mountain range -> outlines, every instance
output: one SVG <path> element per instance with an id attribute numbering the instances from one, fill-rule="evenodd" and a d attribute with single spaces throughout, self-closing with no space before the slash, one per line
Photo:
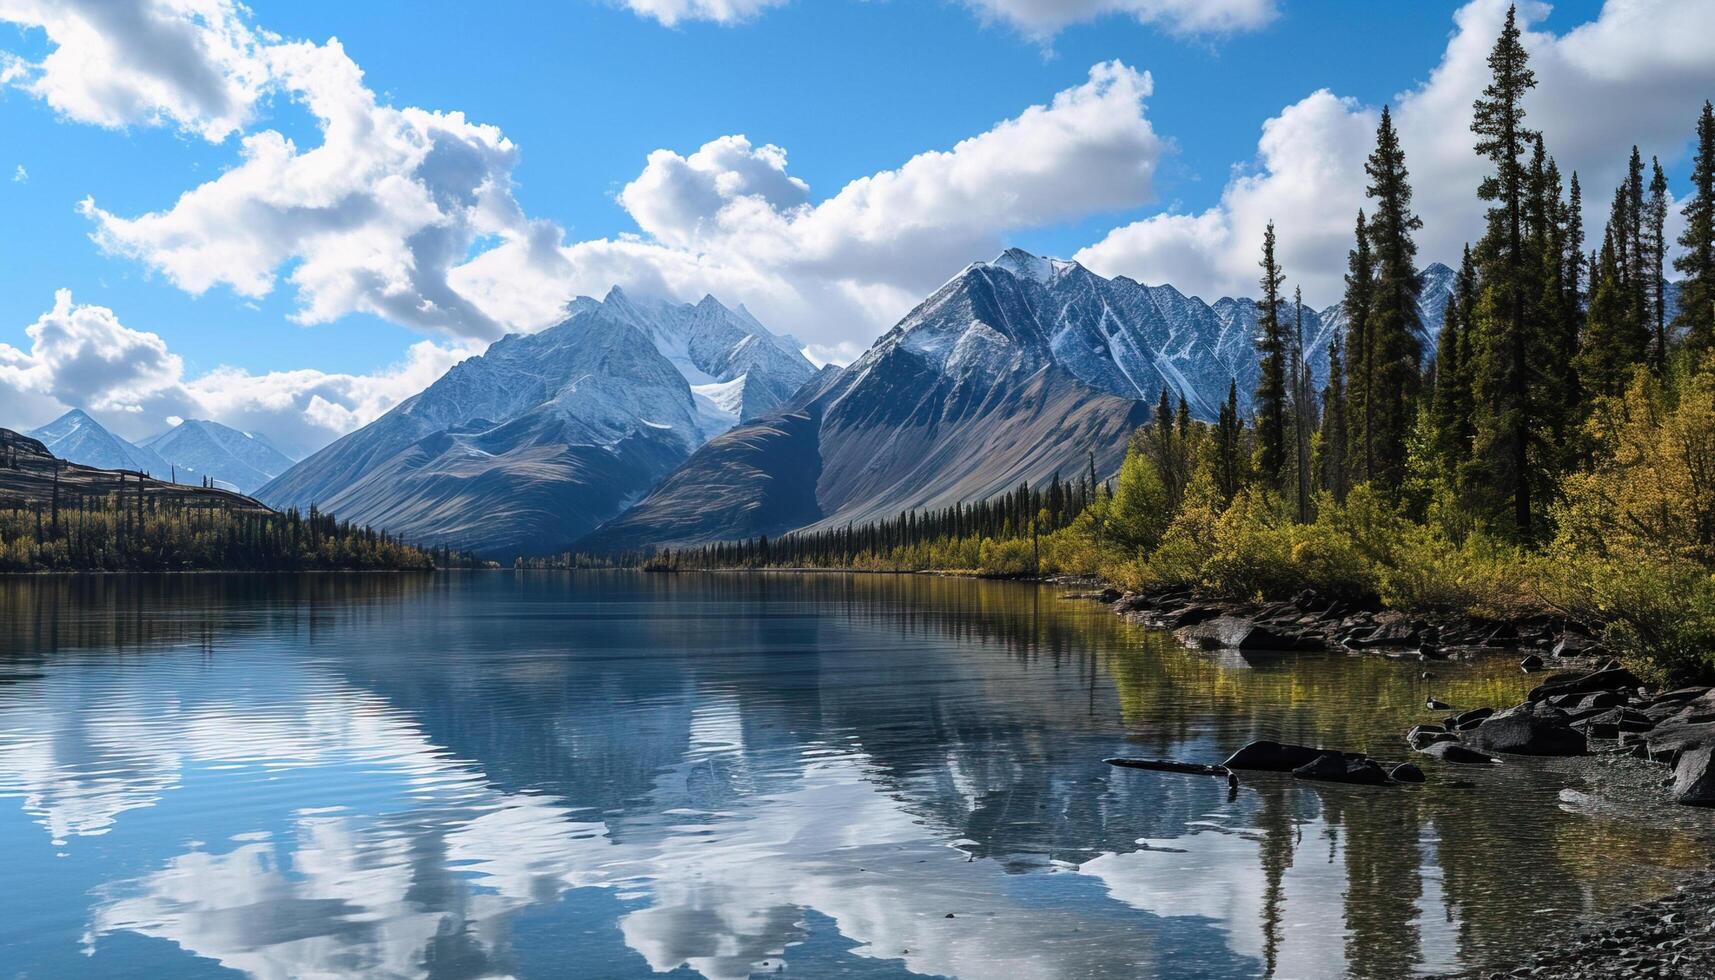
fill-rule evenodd
<path id="1" fill-rule="evenodd" d="M 66 461 L 94 468 L 143 472 L 160 479 L 174 478 L 182 484 L 199 484 L 204 476 L 213 478 L 217 487 L 249 493 L 291 467 L 294 461 L 262 436 L 243 432 L 209 420 L 186 420 L 164 432 L 136 444 L 119 437 L 80 409 L 72 409 L 51 423 L 26 433 L 54 455 Z"/>
<path id="2" fill-rule="evenodd" d="M 126 443 L 77 410 L 33 433 L 59 455 L 92 465 L 164 472 L 176 465 L 181 481 L 208 475 L 277 507 L 320 508 L 428 544 L 447 544 L 500 558 L 565 550 L 614 551 L 683 545 L 866 521 L 907 510 L 970 501 L 1094 466 L 1104 475 L 1116 470 L 1130 432 L 1143 422 L 1164 388 L 1209 421 L 1234 384 L 1246 413 L 1257 381 L 1255 300 L 1201 298 L 1014 249 L 960 271 L 845 368 L 814 368 L 790 337 L 773 334 L 744 309 L 707 297 L 692 305 L 632 296 L 619 289 L 573 301 L 563 322 L 536 334 L 506 336 L 373 422 L 291 466 L 267 441 L 209 422 L 186 422 L 138 446 Z M 1425 357 L 1431 353 L 1455 276 L 1439 263 L 1426 267 L 1420 305 Z M 1328 340 L 1346 328 L 1344 309 L 1299 309 L 1308 360 L 1318 377 L 1325 373 Z"/>
<path id="3" fill-rule="evenodd" d="M 633 299 L 617 288 L 601 301 L 582 297 L 569 306 L 567 320 L 536 334 L 507 336 L 370 424 L 328 445 L 258 491 L 259 497 L 280 508 L 315 504 L 344 518 L 387 528 L 427 545 L 444 543 L 500 557 L 554 550 L 582 537 L 644 494 L 711 437 L 775 409 L 817 371 L 789 340 L 771 334 L 742 308 L 730 310 L 709 296 L 695 305 Z"/>
<path id="4" fill-rule="evenodd" d="M 736 428 L 706 445 L 628 512 L 578 543 L 578 549 L 600 552 L 682 545 L 870 521 L 907 510 L 981 499 L 1017 486 L 1081 472 L 1092 462 L 1103 476 L 1116 470 L 1131 430 L 1143 422 L 1162 390 L 1184 397 L 1193 415 L 1211 421 L 1234 383 L 1247 413 L 1258 375 L 1255 301 L 1225 298 L 1211 305 L 1168 286 L 1147 286 L 1125 277 L 1104 278 L 1077 264 L 1010 250 L 991 262 L 974 263 L 939 289 L 844 371 L 810 384 L 777 415 Z M 1438 263 L 1425 269 L 1422 299 L 1425 352 L 1431 351 L 1452 284 L 1453 271 Z M 1308 362 L 1325 375 L 1328 340 L 1346 323 L 1342 308 L 1301 311 Z"/>

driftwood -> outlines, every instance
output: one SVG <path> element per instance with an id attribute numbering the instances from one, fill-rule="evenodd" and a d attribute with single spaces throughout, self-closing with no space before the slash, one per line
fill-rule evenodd
<path id="1" fill-rule="evenodd" d="M 1231 772 L 1224 766 L 1189 763 L 1167 760 L 1157 760 L 1122 758 L 1111 758 L 1103 760 L 1107 764 L 1119 767 L 1188 774 L 1227 777 Z"/>

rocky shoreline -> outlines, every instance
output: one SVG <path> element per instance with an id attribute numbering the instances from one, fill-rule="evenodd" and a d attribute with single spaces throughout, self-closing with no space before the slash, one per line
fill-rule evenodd
<path id="1" fill-rule="evenodd" d="M 1537 616 L 1511 621 L 1488 621 L 1467 617 L 1423 617 L 1331 600 L 1306 591 L 1288 602 L 1240 603 L 1211 598 L 1183 588 L 1127 593 L 1108 588 L 1068 595 L 1104 603 L 1126 620 L 1170 632 L 1190 649 L 1291 652 L 1345 650 L 1432 661 L 1488 654 L 1522 654 L 1519 667 L 1528 673 L 1555 669 L 1518 704 L 1457 711 L 1430 698 L 1425 709 L 1450 712 L 1437 723 L 1417 725 L 1404 735 L 1410 750 L 1455 765 L 1494 765 L 1507 756 L 1569 756 L 1622 752 L 1662 767 L 1668 799 L 1683 805 L 1715 808 L 1715 690 L 1704 686 L 1654 691 L 1608 654 L 1590 628 L 1554 617 Z M 1582 923 L 1567 923 L 1567 932 L 1508 971 L 1479 970 L 1455 975 L 1458 980 L 1517 977 L 1586 978 L 1715 977 L 1715 872 L 1705 872 L 1682 883 L 1675 894 Z M 1379 763 L 1356 753 L 1259 741 L 1241 749 L 1210 774 L 1255 769 L 1292 773 L 1297 778 L 1377 785 L 1424 780 L 1424 772 L 1409 764 Z M 1114 764 L 1160 769 L 1186 764 L 1151 760 L 1107 760 Z"/>

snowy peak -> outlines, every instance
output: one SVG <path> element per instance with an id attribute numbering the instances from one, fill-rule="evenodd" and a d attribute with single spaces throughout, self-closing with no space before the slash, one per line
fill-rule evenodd
<path id="1" fill-rule="evenodd" d="M 113 434 L 80 409 L 72 409 L 54 421 L 26 434 L 42 442 L 53 455 L 70 462 L 94 467 L 145 472 L 157 477 L 166 477 L 172 469 L 171 464 L 149 449 L 135 445 Z"/>
<path id="2" fill-rule="evenodd" d="M 1185 399 L 1196 416 L 1212 420 L 1234 383 L 1246 408 L 1259 373 L 1255 345 L 1259 309 L 1254 299 L 1225 297 L 1210 304 L 1167 285 L 1147 286 L 1127 277 L 1104 278 L 1078 264 L 1010 249 L 992 261 L 974 263 L 926 299 L 855 364 L 854 379 L 896 349 L 921 357 L 933 371 L 966 376 L 985 373 L 997 380 L 1003 373 L 1055 364 L 1099 392 L 1153 402 L 1163 389 Z M 1289 327 L 1296 328 L 1301 314 L 1306 357 L 1319 385 L 1326 375 L 1328 344 L 1346 326 L 1341 308 L 1296 310 L 1288 305 Z M 1454 275 L 1438 262 L 1425 269 L 1421 303 L 1427 349 L 1432 351 Z"/>
<path id="3" fill-rule="evenodd" d="M 290 468 L 294 461 L 262 436 L 244 432 L 212 421 L 190 419 L 142 443 L 182 472 L 189 472 L 212 477 L 218 485 L 248 494 Z"/>

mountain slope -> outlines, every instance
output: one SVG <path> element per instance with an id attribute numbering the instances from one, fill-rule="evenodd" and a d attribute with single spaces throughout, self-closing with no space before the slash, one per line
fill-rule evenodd
<path id="1" fill-rule="evenodd" d="M 47 425 L 26 434 L 41 442 L 48 452 L 66 461 L 100 469 L 140 471 L 165 479 L 172 473 L 172 465 L 153 450 L 135 445 L 113 434 L 81 410 L 73 409 Z"/>
<path id="2" fill-rule="evenodd" d="M 257 496 L 279 507 L 316 504 L 338 516 L 389 529 L 422 544 L 448 543 L 494 557 L 551 551 L 588 531 L 648 490 L 702 441 L 702 427 L 691 391 L 678 370 L 635 328 L 598 309 L 588 309 L 537 335 L 504 337 L 482 355 L 460 363 L 429 387 L 367 426 L 340 439 L 261 488 Z"/>
<path id="3" fill-rule="evenodd" d="M 293 461 L 263 437 L 246 433 L 212 421 L 191 419 L 143 442 L 141 446 L 154 452 L 181 471 L 205 475 L 245 493 L 251 492 L 293 466 Z"/>
<path id="4" fill-rule="evenodd" d="M 193 507 L 215 507 L 232 512 L 265 514 L 270 511 L 257 500 L 228 490 L 183 483 L 174 484 L 159 477 L 140 481 L 131 466 L 120 469 L 88 466 L 57 458 L 42 441 L 0 427 L 0 506 L 53 507 L 56 498 L 60 506 L 70 508 L 82 499 L 115 499 L 123 492 L 132 501 L 140 493 L 148 500 Z"/>
<path id="5" fill-rule="evenodd" d="M 705 446 L 637 506 L 579 543 L 589 551 L 608 551 L 682 545 L 873 520 L 906 510 L 972 501 L 1060 474 L 1080 473 L 1093 453 L 1099 472 L 1114 472 L 1129 436 L 1165 388 L 1205 421 L 1213 418 L 1234 383 L 1247 413 L 1259 373 L 1254 343 L 1258 306 L 1250 299 L 1223 299 L 1211 305 L 1172 288 L 1098 276 L 1080 265 L 1010 250 L 991 262 L 973 264 L 922 303 L 845 371 L 813 380 L 774 417 L 735 429 Z M 1329 340 L 1345 326 L 1339 306 L 1323 311 L 1300 309 L 1307 358 L 1321 383 Z M 1431 352 L 1453 273 L 1438 264 L 1425 270 L 1425 342 Z"/>

